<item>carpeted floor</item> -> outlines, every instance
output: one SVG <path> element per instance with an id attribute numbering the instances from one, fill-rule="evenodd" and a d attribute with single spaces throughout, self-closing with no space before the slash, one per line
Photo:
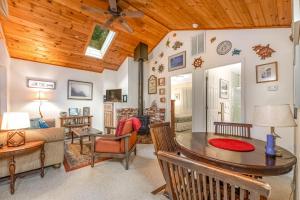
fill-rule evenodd
<path id="1" fill-rule="evenodd" d="M 0 182 L 0 200 L 89 200 L 166 200 L 165 196 L 159 195 L 153 196 L 150 192 L 164 183 L 156 157 L 153 154 L 153 145 L 138 144 L 138 155 L 132 158 L 132 162 L 128 171 L 126 171 L 121 163 L 117 160 L 104 161 L 96 164 L 94 168 L 86 167 L 66 173 L 63 166 L 59 169 L 47 168 L 44 179 L 40 178 L 39 173 L 32 174 L 16 180 L 16 190 L 14 195 L 10 195 L 8 181 Z M 290 176 L 280 176 L 278 177 L 272 177 L 265 180 L 271 184 L 272 188 L 272 195 L 271 200 L 287 200 L 290 192 Z"/>

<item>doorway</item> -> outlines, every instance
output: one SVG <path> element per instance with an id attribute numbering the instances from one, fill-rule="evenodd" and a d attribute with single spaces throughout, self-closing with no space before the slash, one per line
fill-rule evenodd
<path id="1" fill-rule="evenodd" d="M 237 64 L 232 64 L 218 67 L 206 70 L 206 131 L 210 132 L 214 132 L 214 122 L 228 122 L 241 123 L 243 120 L 243 105 L 242 76 L 242 63 L 235 63 Z"/>
<path id="2" fill-rule="evenodd" d="M 192 73 L 187 73 L 189 74 L 184 74 L 173 76 L 171 78 L 171 99 L 175 100 L 175 132 L 180 133 L 193 130 L 192 129 L 192 101 L 193 97 L 192 86 Z"/>

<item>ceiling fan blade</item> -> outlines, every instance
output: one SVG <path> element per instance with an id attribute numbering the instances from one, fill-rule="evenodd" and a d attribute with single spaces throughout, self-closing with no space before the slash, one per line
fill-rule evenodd
<path id="1" fill-rule="evenodd" d="M 132 11 L 126 10 L 122 12 L 121 15 L 122 16 L 124 16 L 136 18 L 140 18 L 144 16 L 144 13 L 140 11 Z"/>
<path id="2" fill-rule="evenodd" d="M 102 26 L 105 28 L 109 28 L 110 26 L 116 18 L 113 16 L 107 20 Z"/>
<path id="3" fill-rule="evenodd" d="M 130 33 L 134 32 L 133 31 L 133 30 L 129 25 L 125 19 L 121 18 L 120 17 L 119 21 L 123 28 Z"/>
<path id="4" fill-rule="evenodd" d="M 117 10 L 117 0 L 109 0 L 109 4 L 110 8 L 113 12 L 117 12 L 118 8 Z"/>
<path id="5" fill-rule="evenodd" d="M 84 10 L 95 13 L 100 14 L 109 14 L 109 11 L 99 8 L 96 8 L 90 7 L 86 5 L 82 5 L 81 8 Z"/>

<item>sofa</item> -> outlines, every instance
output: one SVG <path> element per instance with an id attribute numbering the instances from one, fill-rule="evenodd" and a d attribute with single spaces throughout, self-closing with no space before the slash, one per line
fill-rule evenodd
<path id="1" fill-rule="evenodd" d="M 59 167 L 63 163 L 64 155 L 64 128 L 55 128 L 55 120 L 45 120 L 49 127 L 44 129 L 29 129 L 25 131 L 26 142 L 32 141 L 43 140 L 45 141 L 45 166 L 54 166 Z M 15 158 L 16 164 L 16 173 L 20 173 L 25 172 L 32 170 L 39 169 L 40 167 L 40 151 L 36 151 L 29 154 L 19 156 Z M 0 158 L 0 178 L 4 177 L 9 176 L 8 166 L 8 162 L 7 158 Z M 0 144 L 6 145 L 6 141 L 7 135 L 5 132 L 0 132 Z"/>

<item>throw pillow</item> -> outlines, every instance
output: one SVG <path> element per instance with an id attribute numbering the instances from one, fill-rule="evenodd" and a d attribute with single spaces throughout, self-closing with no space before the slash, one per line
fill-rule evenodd
<path id="1" fill-rule="evenodd" d="M 119 121 L 117 127 L 115 134 L 116 136 L 120 136 L 121 134 L 126 121 L 127 120 L 123 119 Z"/>
<path id="2" fill-rule="evenodd" d="M 30 129 L 39 129 L 40 128 L 39 121 L 41 118 L 32 118 L 34 119 L 30 119 Z"/>
<path id="3" fill-rule="evenodd" d="M 134 131 L 138 132 L 141 127 L 141 122 L 138 118 L 134 117 L 132 119 L 131 117 L 132 123 L 132 124 Z"/>
<path id="4" fill-rule="evenodd" d="M 49 128 L 49 125 L 42 119 L 40 119 L 39 122 L 39 127 L 43 129 L 45 128 Z"/>
<path id="5" fill-rule="evenodd" d="M 133 124 L 131 119 L 130 119 L 126 120 L 126 121 L 124 125 L 122 132 L 121 130 L 121 135 L 125 135 L 131 133 L 133 129 Z"/>

